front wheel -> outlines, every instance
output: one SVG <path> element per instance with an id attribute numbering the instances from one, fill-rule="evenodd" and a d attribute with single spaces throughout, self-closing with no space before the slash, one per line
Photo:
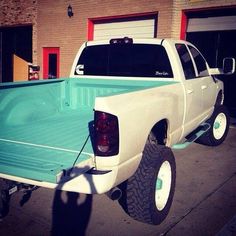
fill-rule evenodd
<path id="1" fill-rule="evenodd" d="M 138 168 L 134 175 L 129 179 L 127 180 L 126 195 L 126 209 L 129 215 L 133 218 L 139 221 L 151 224 L 160 224 L 167 216 L 172 203 L 175 188 L 176 172 L 176 166 L 174 156 L 170 148 L 163 146 L 159 146 L 155 144 L 147 144 L 144 151 L 142 159 Z"/>
<path id="2" fill-rule="evenodd" d="M 197 141 L 198 142 L 205 145 L 212 146 L 217 146 L 221 144 L 225 139 L 228 133 L 229 129 L 230 120 L 229 113 L 226 107 L 222 105 L 218 106 L 216 106 L 214 111 L 211 117 L 207 122 L 208 123 L 212 126 L 211 127 L 204 135 L 200 137 Z"/>

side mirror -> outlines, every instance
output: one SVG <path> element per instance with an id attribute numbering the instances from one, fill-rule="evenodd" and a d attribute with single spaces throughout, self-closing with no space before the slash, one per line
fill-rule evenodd
<path id="1" fill-rule="evenodd" d="M 232 58 L 226 57 L 228 58 L 224 58 L 223 61 L 223 73 L 227 75 L 232 75 L 235 71 L 235 60 L 236 59 Z"/>

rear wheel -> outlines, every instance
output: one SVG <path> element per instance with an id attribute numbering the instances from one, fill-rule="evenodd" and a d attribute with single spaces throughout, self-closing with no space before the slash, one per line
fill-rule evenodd
<path id="1" fill-rule="evenodd" d="M 147 144 L 145 148 L 141 162 L 135 174 L 127 181 L 126 196 L 126 208 L 129 215 L 133 218 L 140 221 L 151 224 L 160 224 L 167 216 L 172 203 L 175 188 L 176 170 L 176 166 L 174 156 L 170 148 L 164 146 L 160 146 L 153 144 Z"/>
<path id="2" fill-rule="evenodd" d="M 222 105 L 218 106 L 216 106 L 214 111 L 211 117 L 207 122 L 208 123 L 211 125 L 211 128 L 202 136 L 197 140 L 197 142 L 210 146 L 216 146 L 221 144 L 225 139 L 228 133 L 230 121 L 229 113 L 226 107 Z"/>

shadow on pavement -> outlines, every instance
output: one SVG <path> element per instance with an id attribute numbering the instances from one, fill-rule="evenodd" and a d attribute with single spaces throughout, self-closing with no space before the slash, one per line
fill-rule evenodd
<path id="1" fill-rule="evenodd" d="M 92 195 L 85 195 L 85 199 L 82 203 L 78 203 L 80 198 L 80 194 L 73 192 L 67 192 L 66 194 L 67 198 L 65 202 L 62 197 L 63 191 L 59 190 L 56 190 L 53 203 L 52 216 L 52 231 L 51 236 L 66 235 L 85 235 L 88 223 L 89 223 L 92 207 Z"/>
<path id="2" fill-rule="evenodd" d="M 90 218 L 92 210 L 92 206 L 93 194 L 82 194 L 75 192 L 68 192 L 60 190 L 56 190 L 53 201 L 52 212 L 52 223 L 51 236 L 68 236 L 72 235 L 81 236 L 85 235 L 86 231 Z M 91 191 L 96 193 L 96 189 L 93 182 L 93 175 L 86 175 L 87 180 L 90 184 Z M 76 173 L 80 173 L 81 168 L 75 167 L 68 173 L 72 177 L 76 177 Z M 61 188 L 64 183 L 61 183 Z M 84 168 L 87 169 L 87 167 Z"/>

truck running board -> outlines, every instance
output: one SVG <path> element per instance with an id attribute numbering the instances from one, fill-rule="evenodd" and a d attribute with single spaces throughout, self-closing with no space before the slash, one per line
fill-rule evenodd
<path id="1" fill-rule="evenodd" d="M 184 143 L 176 144 L 172 146 L 172 149 L 176 149 L 178 150 L 183 149 L 187 147 L 192 143 L 195 141 L 201 136 L 209 130 L 211 126 L 209 123 L 204 123 L 202 124 L 194 131 L 189 135 L 186 137 L 186 141 Z"/>

